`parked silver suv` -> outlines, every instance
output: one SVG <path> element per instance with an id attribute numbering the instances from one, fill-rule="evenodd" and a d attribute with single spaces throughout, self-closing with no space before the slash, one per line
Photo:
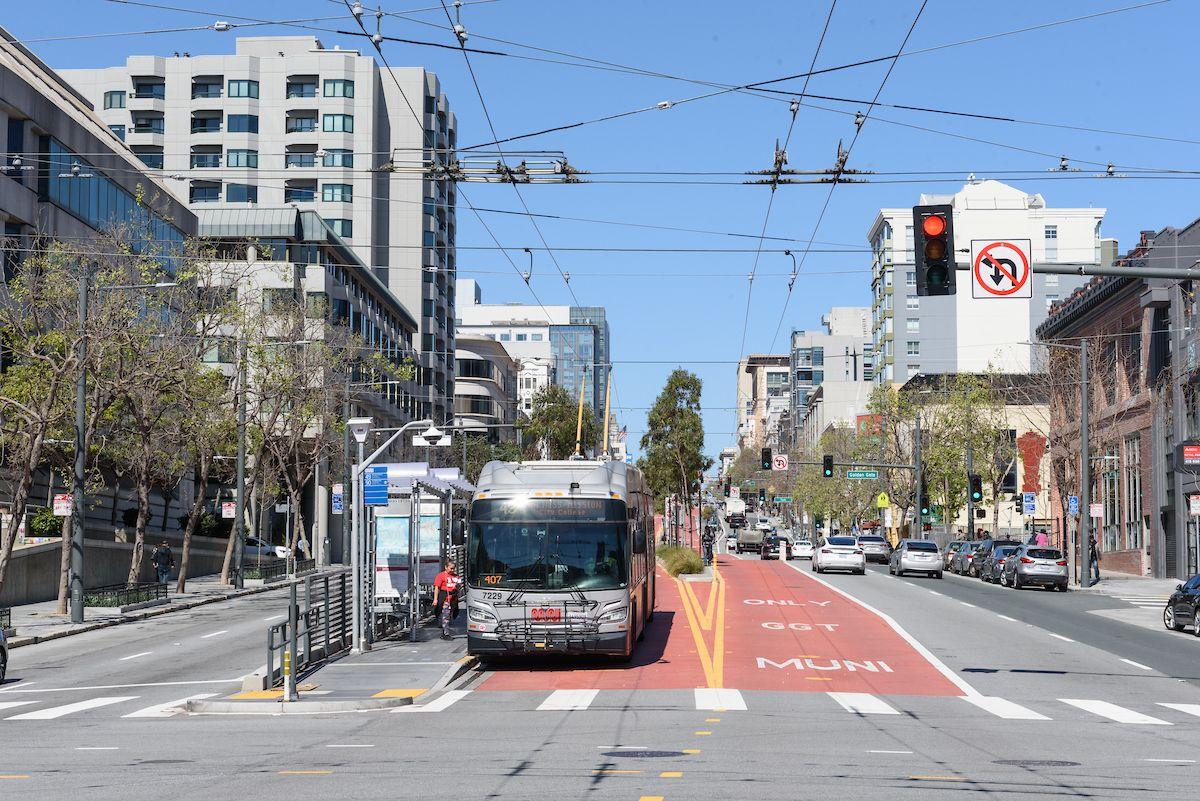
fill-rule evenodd
<path id="1" fill-rule="evenodd" d="M 1059 549 L 1027 544 L 1020 547 L 1007 557 L 999 579 L 1001 584 L 1016 589 L 1020 589 L 1026 586 L 1041 586 L 1065 592 L 1068 588 L 1067 562 Z"/>

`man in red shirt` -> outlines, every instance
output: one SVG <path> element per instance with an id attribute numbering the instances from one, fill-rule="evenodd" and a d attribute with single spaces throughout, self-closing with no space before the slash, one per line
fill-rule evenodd
<path id="1" fill-rule="evenodd" d="M 435 577 L 434 586 L 434 595 L 435 615 L 440 619 L 442 627 L 442 639 L 451 639 L 450 628 L 451 621 L 458 616 L 461 579 L 458 575 L 455 564 L 451 562 Z"/>

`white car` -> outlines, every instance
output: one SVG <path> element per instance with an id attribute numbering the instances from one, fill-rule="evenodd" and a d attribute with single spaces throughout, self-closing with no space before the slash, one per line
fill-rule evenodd
<path id="1" fill-rule="evenodd" d="M 730 533 L 726 538 L 726 548 L 731 551 L 735 549 L 737 545 L 737 533 Z"/>
<path id="2" fill-rule="evenodd" d="M 765 533 L 769 533 L 774 529 L 769 519 L 765 517 L 759 517 L 756 524 L 756 529 Z"/>
<path id="3" fill-rule="evenodd" d="M 814 557 L 814 547 L 812 542 L 807 539 L 801 539 L 796 542 L 793 549 L 794 558 L 812 560 Z"/>
<path id="4" fill-rule="evenodd" d="M 863 549 L 858 545 L 856 536 L 831 536 L 818 548 L 812 558 L 811 569 L 819 574 L 829 570 L 842 570 L 865 575 L 865 555 Z"/>
<path id="5" fill-rule="evenodd" d="M 243 553 L 244 557 L 273 557 L 283 559 L 288 558 L 288 550 L 286 546 L 280 545 L 272 545 L 258 538 L 249 536 L 244 539 L 244 548 Z"/>

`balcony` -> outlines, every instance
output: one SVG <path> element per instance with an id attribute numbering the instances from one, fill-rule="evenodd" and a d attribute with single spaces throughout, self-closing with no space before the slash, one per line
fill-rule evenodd
<path id="1" fill-rule="evenodd" d="M 317 118 L 314 114 L 310 116 L 287 116 L 285 127 L 285 132 L 289 134 L 296 133 L 313 133 L 317 131 Z"/>
<path id="2" fill-rule="evenodd" d="M 317 84 L 314 82 L 288 82 L 286 89 L 286 99 L 301 98 L 317 98 Z"/>
<path id="3" fill-rule="evenodd" d="M 289 153 L 285 155 L 285 167 L 289 168 L 296 167 L 316 167 L 316 158 L 315 153 Z"/>
<path id="4" fill-rule="evenodd" d="M 192 154 L 190 158 L 190 167 L 194 169 L 217 168 L 221 166 L 221 153 L 205 153 L 203 154 Z"/>

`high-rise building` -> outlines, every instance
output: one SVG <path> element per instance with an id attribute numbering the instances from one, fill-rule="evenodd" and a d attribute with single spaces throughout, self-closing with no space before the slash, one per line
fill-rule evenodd
<path id="1" fill-rule="evenodd" d="M 437 77 L 421 68 L 380 69 L 372 57 L 339 48 L 327 49 L 314 36 L 237 38 L 234 55 L 129 56 L 121 67 L 63 71 L 63 76 L 90 101 L 114 138 L 124 141 L 150 170 L 157 171 L 177 198 L 197 209 L 297 208 L 316 211 L 376 274 L 419 323 L 418 415 L 445 421 L 451 417 L 454 379 L 455 191 L 452 183 L 425 180 L 403 168 L 425 161 L 446 159 L 456 144 L 455 120 Z"/>
<path id="2" fill-rule="evenodd" d="M 1011 374 L 1031 370 L 1031 349 L 1022 342 L 1031 341 L 1050 306 L 1086 281 L 1077 276 L 1032 275 L 1032 298 L 973 298 L 969 272 L 959 272 L 955 296 L 917 297 L 912 207 L 880 209 L 867 235 L 873 251 L 872 304 L 871 313 L 876 382 L 903 384 L 917 374 L 979 373 L 991 368 Z M 921 194 L 917 204 L 952 204 L 954 246 L 959 264 L 969 261 L 972 241 L 1030 240 L 1032 265 L 1051 263 L 1101 263 L 1103 247 L 1100 230 L 1105 208 L 1048 208 L 1044 198 L 993 180 L 971 181 L 953 195 Z"/>
<path id="3" fill-rule="evenodd" d="M 546 306 L 513 303 L 484 304 L 478 283 L 464 278 L 458 282 L 463 301 L 457 307 L 456 327 L 459 334 L 487 337 L 499 341 L 519 364 L 517 396 L 520 410 L 527 413 L 532 409 L 532 398 L 537 391 L 549 384 L 560 386 L 574 399 L 578 398 L 582 388 L 584 401 L 592 407 L 598 421 L 603 422 L 606 387 L 610 366 L 610 331 L 604 307 Z"/>
<path id="4" fill-rule="evenodd" d="M 789 445 L 812 445 L 824 430 L 826 420 L 852 420 L 858 412 L 846 404 L 856 404 L 863 394 L 855 385 L 871 381 L 874 373 L 874 356 L 870 326 L 870 309 L 863 307 L 835 307 L 822 317 L 823 331 L 794 330 L 790 342 Z M 818 388 L 827 383 L 839 383 L 839 389 L 829 389 L 821 395 L 822 415 L 810 419 L 809 409 Z"/>

